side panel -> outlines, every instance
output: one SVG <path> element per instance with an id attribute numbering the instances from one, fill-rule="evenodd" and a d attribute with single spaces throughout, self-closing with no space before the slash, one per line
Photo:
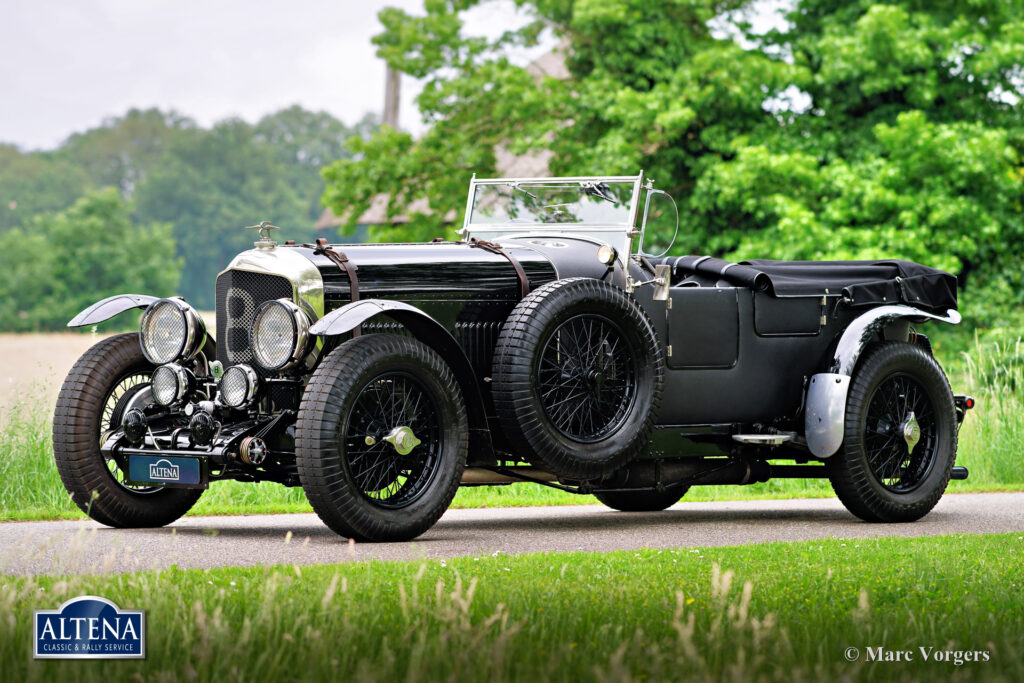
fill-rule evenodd
<path id="1" fill-rule="evenodd" d="M 754 294 L 754 327 L 758 335 L 771 336 L 817 335 L 821 328 L 820 320 L 823 312 L 822 297 L 791 297 L 781 298 L 759 292 Z"/>
<path id="2" fill-rule="evenodd" d="M 729 368 L 734 366 L 738 359 L 739 343 L 739 319 L 738 290 L 733 288 L 677 288 L 670 291 L 671 306 L 668 310 L 669 341 L 673 353 L 666 358 L 667 367 L 671 369 L 692 368 Z"/>
<path id="3" fill-rule="evenodd" d="M 753 292 L 745 288 L 673 288 L 673 309 L 661 314 L 668 319 L 674 357 L 687 358 L 687 350 L 677 345 L 675 328 L 700 327 L 702 321 L 679 313 L 701 308 L 685 300 L 706 300 L 716 290 L 731 291 L 735 298 L 738 323 L 735 364 L 730 367 L 703 368 L 668 366 L 659 423 L 681 425 L 767 422 L 777 418 L 796 416 L 801 406 L 805 381 L 825 364 L 836 336 L 845 328 L 852 316 L 845 312 L 828 316 L 823 327 L 815 334 L 808 334 L 806 326 L 795 328 L 805 331 L 786 335 L 777 333 L 770 336 L 760 335 L 755 327 Z M 719 337 L 724 348 L 732 349 L 733 341 L 728 334 Z M 808 302 L 796 299 L 790 300 L 795 307 L 806 307 Z M 657 301 L 647 305 L 650 313 L 657 315 Z M 679 339 L 684 340 L 695 333 L 687 331 Z M 722 307 L 731 312 L 731 303 Z M 708 347 L 699 353 L 712 353 Z M 799 311 L 792 319 L 800 320 Z"/>

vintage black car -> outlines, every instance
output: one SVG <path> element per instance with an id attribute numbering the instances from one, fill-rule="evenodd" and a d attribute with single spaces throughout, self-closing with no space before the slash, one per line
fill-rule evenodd
<path id="1" fill-rule="evenodd" d="M 974 399 L 953 394 L 920 323 L 958 323 L 955 279 L 949 274 L 907 261 L 807 262 L 753 261 L 734 263 L 706 256 L 654 256 L 643 251 L 649 215 L 672 215 L 673 201 L 641 176 L 471 180 L 462 240 L 414 244 L 277 244 L 265 222 L 254 248 L 236 256 L 216 280 L 216 341 L 186 301 L 128 293 L 99 301 L 68 323 L 88 327 L 132 308 L 143 308 L 139 332 L 103 338 L 76 363 L 61 389 L 54 420 L 54 448 L 60 476 L 77 505 L 93 519 L 115 527 L 165 526 L 187 512 L 211 482 L 228 479 L 302 486 L 319 518 L 340 535 L 368 541 L 409 540 L 429 529 L 447 509 L 459 487 L 533 482 L 595 497 L 618 511 L 656 511 L 672 506 L 694 485 L 755 483 L 774 478 L 827 477 L 846 508 L 865 521 L 915 521 L 933 508 L 951 479 L 966 478 L 966 469 L 954 466 L 959 426 Z"/>

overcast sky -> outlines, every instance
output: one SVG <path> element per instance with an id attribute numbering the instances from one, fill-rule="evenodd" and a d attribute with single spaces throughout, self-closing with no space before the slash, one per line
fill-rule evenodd
<path id="1" fill-rule="evenodd" d="M 14 143 L 25 149 L 53 148 L 70 134 L 99 124 L 105 117 L 123 114 L 128 108 L 169 107 L 206 125 L 232 115 L 253 121 L 265 114 L 297 103 L 309 109 L 325 110 L 349 124 L 382 107 L 384 68 L 369 39 L 381 30 L 376 14 L 384 5 L 422 12 L 422 0 L 96 0 L 0 0 L 0 141 Z M 511 3 L 500 0 L 474 10 L 466 17 L 469 32 L 493 36 L 524 21 Z M 412 99 L 417 84 L 404 78 L 401 123 L 404 128 L 418 130 L 418 117 Z"/>

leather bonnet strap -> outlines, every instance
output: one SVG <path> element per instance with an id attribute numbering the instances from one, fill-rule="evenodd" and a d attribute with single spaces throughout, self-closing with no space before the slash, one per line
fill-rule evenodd
<path id="1" fill-rule="evenodd" d="M 518 278 L 520 287 L 521 298 L 525 298 L 531 291 L 530 283 L 527 274 L 517 259 L 499 245 L 495 243 L 474 238 L 470 238 L 468 244 L 472 247 L 480 248 L 486 251 L 502 256 L 510 262 L 514 269 Z"/>
<path id="2" fill-rule="evenodd" d="M 358 285 L 357 267 L 343 252 L 337 251 L 330 247 L 325 238 L 317 238 L 314 250 L 314 254 L 325 256 L 346 273 L 350 286 L 350 294 L 352 303 L 359 301 L 359 283 Z"/>
<path id="3" fill-rule="evenodd" d="M 314 254 L 323 255 L 340 268 L 347 276 L 350 286 L 350 296 L 353 303 L 359 301 L 360 296 L 357 272 L 357 267 L 343 252 L 337 251 L 330 247 L 325 238 L 315 238 Z M 361 325 L 357 325 L 352 331 L 353 338 L 361 336 Z"/>

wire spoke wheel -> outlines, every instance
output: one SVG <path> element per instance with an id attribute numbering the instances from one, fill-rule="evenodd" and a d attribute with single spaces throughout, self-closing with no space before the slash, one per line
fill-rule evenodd
<path id="1" fill-rule="evenodd" d="M 379 375 L 363 387 L 354 401 L 348 420 L 344 441 L 345 461 L 349 476 L 361 493 L 378 506 L 396 508 L 403 507 L 416 500 L 425 489 L 434 475 L 443 445 L 443 433 L 441 420 L 423 386 L 409 373 L 396 372 Z M 407 453 L 385 439 L 396 431 L 406 427 L 420 442 Z"/>
<path id="2" fill-rule="evenodd" d="M 403 336 L 374 332 L 350 339 L 331 351 L 318 366 L 304 392 L 296 426 L 296 464 L 302 487 L 314 511 L 334 532 L 356 540 L 377 542 L 410 540 L 428 530 L 448 508 L 460 484 L 467 457 L 469 428 L 461 387 L 445 360 L 423 342 Z"/>
<path id="3" fill-rule="evenodd" d="M 843 444 L 841 450 L 824 461 L 833 489 L 848 510 L 865 521 L 890 523 L 916 521 L 933 509 L 947 487 L 955 461 L 957 446 L 957 424 L 953 396 L 943 371 L 928 351 L 910 343 L 898 341 L 886 341 L 871 345 L 860 359 L 850 382 L 843 425 Z"/>
<path id="4" fill-rule="evenodd" d="M 54 460 L 62 482 L 77 507 L 93 519 L 108 526 L 119 528 L 153 528 L 169 524 L 188 512 L 203 493 L 202 489 L 159 486 L 136 486 L 127 483 L 127 457 L 108 458 L 101 450 L 102 444 L 119 429 L 127 412 L 150 403 L 150 377 L 153 365 L 142 354 L 137 333 L 127 333 L 104 338 L 84 353 L 70 370 L 61 388 L 54 413 L 53 428 Z"/>
<path id="5" fill-rule="evenodd" d="M 925 479 L 933 462 L 938 440 L 935 408 L 927 393 L 918 381 L 908 374 L 900 373 L 886 378 L 877 387 L 868 402 L 867 423 L 864 438 L 864 448 L 871 473 L 884 488 L 895 493 L 905 493 L 913 490 Z"/>
<path id="6" fill-rule="evenodd" d="M 646 448 L 660 404 L 665 365 L 654 327 L 635 297 L 608 282 L 582 277 L 556 280 L 533 290 L 517 304 L 501 329 L 494 352 L 492 393 L 496 412 L 510 449 L 521 459 L 564 478 L 579 481 L 598 480 L 624 467 Z"/>
<path id="7" fill-rule="evenodd" d="M 589 443 L 598 441 L 617 430 L 631 410 L 636 394 L 636 362 L 628 341 L 618 325 L 604 316 L 587 313 L 573 316 L 555 328 L 545 341 L 537 363 L 537 387 L 544 414 L 560 433 L 577 441 Z"/>
<path id="8" fill-rule="evenodd" d="M 140 397 L 150 386 L 150 373 L 134 372 L 121 378 L 113 387 L 104 400 L 100 416 L 99 441 L 101 445 L 111 433 L 120 428 L 125 413 L 132 408 L 137 407 Z M 118 485 L 134 493 L 147 494 L 162 490 L 165 487 L 129 484 L 128 474 L 114 457 L 106 455 L 105 459 L 108 470 Z"/>

